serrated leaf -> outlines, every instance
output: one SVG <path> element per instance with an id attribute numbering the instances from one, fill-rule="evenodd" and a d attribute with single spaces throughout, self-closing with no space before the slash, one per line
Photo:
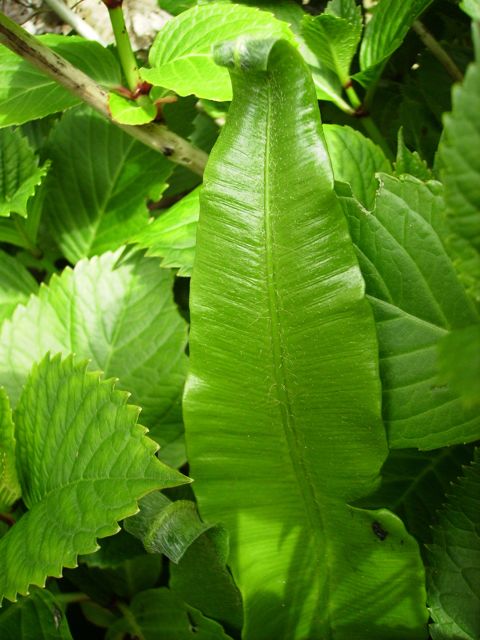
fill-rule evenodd
<path id="1" fill-rule="evenodd" d="M 111 115 L 114 121 L 126 125 L 137 125 L 146 124 L 153 121 L 157 115 L 157 108 L 153 102 L 141 103 L 135 100 L 130 100 L 111 91 L 108 96 L 108 107 Z"/>
<path id="2" fill-rule="evenodd" d="M 72 640 L 67 620 L 64 612 L 52 593 L 46 589 L 33 588 L 30 597 L 21 598 L 18 602 L 4 605 L 0 614 L 0 635 L 3 640 L 49 640 Z"/>
<path id="3" fill-rule="evenodd" d="M 14 425 L 12 419 L 12 413 L 8 397 L 3 387 L 0 387 L 0 512 L 8 511 L 13 504 L 21 495 L 21 491 L 16 470 Z"/>
<path id="4" fill-rule="evenodd" d="M 380 74 L 386 61 L 401 44 L 412 24 L 430 4 L 432 0 L 382 0 L 375 5 L 371 20 L 367 23 L 360 50 L 360 66 L 361 72 L 355 75 L 355 79 L 367 86 L 376 80 Z"/>
<path id="5" fill-rule="evenodd" d="M 186 324 L 180 316 L 172 298 L 172 275 L 159 267 L 158 260 L 145 258 L 139 254 L 119 262 L 119 254 L 108 253 L 100 257 L 79 262 L 73 271 L 68 268 L 59 276 L 53 276 L 48 286 L 42 285 L 38 296 L 32 296 L 27 306 L 18 308 L 12 319 L 3 324 L 0 331 L 0 383 L 5 385 L 13 404 L 17 402 L 23 385 L 33 363 L 42 358 L 47 351 L 61 352 L 65 355 L 74 352 L 80 357 L 90 358 L 92 368 L 103 370 L 106 376 L 120 377 L 120 387 L 132 392 L 132 400 L 143 408 L 142 421 L 152 429 L 156 438 L 163 443 L 163 426 L 168 427 L 172 419 L 175 433 L 181 433 L 181 419 L 176 414 L 178 400 L 182 390 L 186 366 L 184 351 L 186 339 Z"/>
<path id="6" fill-rule="evenodd" d="M 38 70 L 34 66 L 5 47 L 0 45 L 0 102 L 2 106 L 0 113 L 0 127 L 19 124 L 58 112 L 80 103 L 79 99 L 53 80 Z M 39 41 L 66 59 L 75 66 L 104 86 L 121 85 L 121 73 L 120 68 L 113 54 L 99 44 L 76 36 L 63 36 L 50 34 L 38 37 Z"/>
<path id="7" fill-rule="evenodd" d="M 378 185 L 375 175 L 378 172 L 391 172 L 391 165 L 381 149 L 369 139 L 357 131 L 347 126 L 331 125 L 324 125 L 323 129 L 333 169 L 335 179 L 349 184 L 356 199 L 369 209 L 373 207 L 375 199 L 375 195 Z"/>
<path id="8" fill-rule="evenodd" d="M 161 637 L 177 640 L 191 640 L 193 633 L 196 640 L 232 640 L 225 633 L 220 625 L 214 621 L 207 618 L 198 611 L 183 602 L 178 596 L 166 588 L 146 590 L 135 596 L 129 606 L 125 617 L 111 626 L 106 635 L 106 640 L 119 640 L 127 634 L 133 635 L 144 640 L 157 640 Z"/>
<path id="9" fill-rule="evenodd" d="M 161 155 L 133 139 L 117 127 L 91 111 L 75 111 L 66 112 L 52 135 L 48 153 L 52 160 L 52 168 L 48 176 L 45 217 L 52 235 L 67 259 L 74 263 L 82 258 L 118 248 L 148 222 L 147 198 L 158 199 L 167 185 L 166 181 L 174 166 Z"/>
<path id="10" fill-rule="evenodd" d="M 439 382 L 448 382 L 451 387 L 461 398 L 465 407 L 478 407 L 480 403 L 480 324 L 453 331 L 442 339 L 439 344 Z"/>
<path id="11" fill-rule="evenodd" d="M 325 66 L 335 72 L 343 86 L 349 81 L 350 66 L 360 40 L 362 28 L 362 20 L 360 7 L 352 0 L 344 12 L 338 2 L 329 2 L 323 14 L 313 17 L 305 14 L 302 23 L 302 34 L 308 46 Z"/>
<path id="12" fill-rule="evenodd" d="M 140 247 L 147 250 L 146 256 L 154 256 L 163 258 L 161 265 L 166 268 L 179 268 L 178 276 L 190 276 L 195 252 L 195 242 L 196 230 L 199 213 L 199 189 L 195 189 L 159 217 L 153 221 L 138 234 L 132 238 L 131 242 L 136 244 Z"/>
<path id="13" fill-rule="evenodd" d="M 220 101 L 230 100 L 232 96 L 230 79 L 226 70 L 214 64 L 212 51 L 215 44 L 241 36 L 264 38 L 278 36 L 294 42 L 293 36 L 286 23 L 275 19 L 271 14 L 252 7 L 219 3 L 213 3 L 192 8 L 170 21 L 159 31 L 149 54 L 149 61 L 152 69 L 142 69 L 141 74 L 144 79 L 153 84 L 168 88 L 183 96 L 193 93 L 199 97 Z"/>
<path id="14" fill-rule="evenodd" d="M 420 156 L 417 151 L 410 151 L 404 141 L 403 130 L 401 127 L 398 133 L 397 154 L 395 164 L 395 172 L 397 176 L 404 174 L 409 174 L 423 181 L 427 181 L 433 179 L 433 175 L 426 163 Z"/>
<path id="15" fill-rule="evenodd" d="M 29 296 L 37 291 L 38 285 L 32 276 L 19 260 L 0 250 L 0 323 L 11 315 L 18 304 L 27 302 Z"/>
<path id="16" fill-rule="evenodd" d="M 382 484 L 376 492 L 361 502 L 362 506 L 373 508 L 387 507 L 401 517 L 410 533 L 424 544 L 432 542 L 432 526 L 437 520 L 437 511 L 441 506 L 452 482 L 461 474 L 462 465 L 470 462 L 472 457 L 471 447 L 463 445 L 456 447 L 448 447 L 424 453 L 414 449 L 391 450 L 382 470 Z"/>
<path id="17" fill-rule="evenodd" d="M 395 448 L 419 448 L 425 450 L 472 441 L 480 437 L 480 416 L 464 408 L 461 399 L 451 387 L 438 384 L 437 348 L 440 340 L 452 330 L 478 322 L 478 316 L 461 283 L 443 241 L 451 233 L 447 224 L 441 185 L 435 182 L 423 183 L 411 176 L 393 177 L 382 174 L 374 212 L 370 213 L 354 205 L 346 209 L 351 234 L 356 247 L 369 298 L 374 311 L 380 350 L 380 370 L 383 384 L 384 412 L 390 447 Z"/>
<path id="18" fill-rule="evenodd" d="M 480 69 L 479 54 L 477 50 L 475 62 L 469 65 L 462 84 L 454 86 L 452 93 L 452 112 L 444 117 L 444 129 L 438 151 L 441 178 L 445 186 L 445 195 L 453 228 L 476 247 L 480 251 L 480 159 L 476 150 L 480 144 L 480 132 L 478 126 L 478 114 L 480 110 Z"/>
<path id="19" fill-rule="evenodd" d="M 27 203 L 46 174 L 48 168 L 48 164 L 39 167 L 37 157 L 27 141 L 18 130 L 8 129 L 2 129 L 0 133 L 0 216 L 8 217 L 12 212 L 27 217 Z"/>
<path id="20" fill-rule="evenodd" d="M 59 356 L 51 359 L 48 355 L 39 365 L 35 365 L 27 380 L 14 416 L 17 445 L 17 465 L 23 500 L 29 510 L 0 541 L 0 597 L 16 601 L 17 594 L 26 595 L 30 585 L 44 586 L 47 576 L 60 577 L 63 567 L 76 567 L 78 554 L 92 553 L 97 547 L 96 539 L 118 532 L 118 521 L 137 511 L 137 500 L 152 490 L 184 484 L 185 477 L 164 465 L 154 455 L 158 445 L 145 436 L 146 429 L 137 424 L 138 408 L 127 404 L 128 394 L 113 390 L 113 382 L 100 380 L 99 374 L 86 372 L 86 364 L 75 364 L 72 358 L 62 361 Z"/>
<path id="21" fill-rule="evenodd" d="M 335 197 L 330 165 L 323 139 L 315 91 L 308 69 L 298 53 L 285 41 L 235 42 L 217 49 L 218 60 L 229 66 L 235 94 L 226 123 L 213 150 L 205 174 L 191 291 L 190 371 L 183 400 L 188 451 L 201 517 L 207 521 L 224 523 L 231 540 L 230 566 L 245 602 L 244 640 L 260 639 L 325 638 L 356 640 L 423 638 L 426 621 L 421 563 L 417 546 L 396 516 L 384 510 L 373 512 L 351 508 L 348 503 L 372 490 L 387 450 L 381 418 L 375 327 L 345 221 Z M 386 546 L 375 533 L 378 527 L 389 534 Z"/>
<path id="22" fill-rule="evenodd" d="M 440 519 L 433 532 L 434 544 L 429 547 L 428 559 L 430 567 L 428 573 L 428 593 L 430 610 L 434 623 L 429 626 L 433 640 L 476 640 L 480 634 L 480 620 L 478 613 L 480 606 L 480 465 L 478 461 L 466 468 L 463 475 L 453 487 Z"/>

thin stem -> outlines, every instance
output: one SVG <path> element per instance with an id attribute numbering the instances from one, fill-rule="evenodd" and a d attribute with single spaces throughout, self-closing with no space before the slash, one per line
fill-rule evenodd
<path id="1" fill-rule="evenodd" d="M 463 75 L 459 68 L 439 42 L 436 39 L 427 29 L 421 21 L 417 20 L 413 24 L 413 29 L 417 34 L 425 45 L 444 67 L 449 75 L 455 82 L 459 82 L 463 81 Z"/>
<path id="2" fill-rule="evenodd" d="M 15 520 L 11 514 L 1 513 L 0 514 L 0 522 L 1 522 L 5 523 L 8 527 L 12 527 L 15 523 Z"/>
<path id="3" fill-rule="evenodd" d="M 59 593 L 55 594 L 55 599 L 60 603 L 67 604 L 83 602 L 90 601 L 90 597 L 82 592 L 74 592 L 70 593 Z"/>
<path id="4" fill-rule="evenodd" d="M 90 106 L 134 138 L 161 153 L 173 162 L 185 166 L 195 173 L 202 175 L 208 158 L 207 154 L 176 134 L 172 132 L 165 126 L 152 123 L 140 126 L 121 125 L 112 119 L 108 109 L 108 95 L 104 89 L 88 76 L 57 54 L 41 43 L 5 15 L 0 12 L 0 43 L 6 46 L 39 69 L 55 81 L 63 86 L 79 99 Z"/>
<path id="5" fill-rule="evenodd" d="M 133 92 L 142 81 L 140 77 L 137 64 L 128 33 L 126 28 L 122 5 L 112 8 L 108 8 L 111 23 L 120 60 L 129 89 Z"/>
<path id="6" fill-rule="evenodd" d="M 65 23 L 69 25 L 75 30 L 77 34 L 89 40 L 97 41 L 104 47 L 106 44 L 98 33 L 85 21 L 61 0 L 45 0 L 45 2 Z"/>

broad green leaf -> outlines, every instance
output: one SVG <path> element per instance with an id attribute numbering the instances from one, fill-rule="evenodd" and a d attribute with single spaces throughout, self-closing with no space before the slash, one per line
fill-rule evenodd
<path id="1" fill-rule="evenodd" d="M 451 484 L 462 473 L 462 465 L 470 463 L 472 456 L 471 447 L 463 445 L 456 447 L 448 447 L 429 452 L 423 452 L 413 449 L 392 450 L 382 469 L 382 485 L 374 494 L 364 499 L 361 504 L 370 508 L 387 507 L 396 513 L 404 522 L 409 532 L 424 544 L 432 541 L 432 526 L 437 520 L 437 511 L 445 500 L 445 494 L 449 491 Z"/>
<path id="2" fill-rule="evenodd" d="M 158 199 L 166 186 L 166 181 L 173 168 L 172 164 L 161 155 L 133 139 L 117 127 L 92 112 L 75 110 L 66 113 L 52 134 L 49 155 L 52 160 L 52 167 L 48 177 L 45 215 L 52 235 L 68 260 L 75 262 L 83 257 L 99 254 L 119 247 L 148 222 L 147 198 Z"/>
<path id="3" fill-rule="evenodd" d="M 164 465 L 154 455 L 157 445 L 145 436 L 146 429 L 137 424 L 139 409 L 127 404 L 128 394 L 114 390 L 112 380 L 101 381 L 98 373 L 86 373 L 86 363 L 76 364 L 71 357 L 61 362 L 59 355 L 52 359 L 48 355 L 39 365 L 35 365 L 26 383 L 14 415 L 17 450 L 17 465 L 23 500 L 29 510 L 0 541 L 0 597 L 16 601 L 17 594 L 26 595 L 30 585 L 44 586 L 47 576 L 59 577 L 63 567 L 76 567 L 78 554 L 92 553 L 97 547 L 96 539 L 118 532 L 118 521 L 137 511 L 137 500 L 152 490 L 185 483 L 185 477 Z"/>
<path id="4" fill-rule="evenodd" d="M 18 304 L 27 302 L 30 294 L 36 293 L 38 286 L 35 280 L 23 265 L 14 257 L 0 250 L 0 323 L 11 315 Z"/>
<path id="5" fill-rule="evenodd" d="M 0 127 L 27 122 L 61 111 L 79 103 L 81 101 L 64 88 L 42 73 L 29 63 L 0 44 L 0 102 L 2 106 L 0 113 Z M 63 36 L 50 34 L 38 37 L 40 42 L 47 46 L 101 84 L 105 86 L 121 85 L 121 73 L 120 68 L 113 54 L 99 44 L 76 36 Z"/>
<path id="6" fill-rule="evenodd" d="M 166 212 L 162 214 L 131 239 L 131 242 L 137 244 L 140 248 L 147 249 L 146 255 L 159 257 L 163 258 L 161 265 L 166 268 L 179 268 L 178 275 L 183 276 L 190 276 L 194 258 L 196 230 L 199 212 L 199 189 L 196 189 L 183 198 Z"/>
<path id="7" fill-rule="evenodd" d="M 16 470 L 15 453 L 15 444 L 14 425 L 12 419 L 12 413 L 8 397 L 3 387 L 0 387 L 0 512 L 8 511 L 13 504 L 21 495 L 21 491 Z"/>
<path id="8" fill-rule="evenodd" d="M 440 381 L 449 383 L 462 399 L 465 406 L 478 408 L 480 404 L 480 324 L 453 331 L 442 339 L 439 345 L 439 355 Z"/>
<path id="9" fill-rule="evenodd" d="M 409 174 L 423 181 L 427 181 L 433 179 L 433 175 L 426 163 L 420 156 L 417 151 L 410 151 L 404 141 L 403 130 L 401 127 L 398 133 L 397 154 L 395 164 L 395 172 L 397 176 L 404 174 Z"/>
<path id="10" fill-rule="evenodd" d="M 110 113 L 114 121 L 122 124 L 131 125 L 139 125 L 151 122 L 157 117 L 157 108 L 153 102 L 140 103 L 135 100 L 130 100 L 114 92 L 110 92 L 108 98 L 108 105 Z"/>
<path id="11" fill-rule="evenodd" d="M 461 398 L 451 387 L 438 382 L 438 344 L 450 331 L 478 322 L 478 316 L 461 283 L 443 241 L 449 234 L 441 185 L 435 182 L 424 183 L 410 176 L 393 177 L 382 174 L 374 211 L 370 213 L 352 202 L 346 210 L 351 235 L 356 247 L 369 298 L 374 311 L 380 350 L 380 369 L 383 386 L 383 406 L 390 447 L 395 448 L 418 448 L 426 450 L 472 441 L 480 437 L 480 418 L 476 412 L 464 408 Z"/>
<path id="12" fill-rule="evenodd" d="M 432 0 L 382 0 L 374 7 L 372 19 L 367 23 L 360 50 L 360 66 L 361 72 L 354 77 L 365 86 L 377 79 L 381 72 L 385 63 L 391 55 L 402 43 L 413 22 L 417 19 L 430 4 Z"/>
<path id="13" fill-rule="evenodd" d="M 355 198 L 369 209 L 373 208 L 376 192 L 378 185 L 375 175 L 378 172 L 391 172 L 391 165 L 381 149 L 369 139 L 357 131 L 347 126 L 331 125 L 325 125 L 323 129 L 335 179 L 349 184 Z"/>
<path id="14" fill-rule="evenodd" d="M 343 86 L 349 81 L 350 66 L 360 40 L 362 29 L 362 19 L 360 7 L 356 6 L 355 1 L 351 0 L 347 11 L 343 13 L 339 2 L 332 0 L 327 6 L 323 14 L 314 17 L 307 15 L 303 18 L 302 27 L 302 34 L 308 46 L 325 66 L 334 71 Z"/>
<path id="15" fill-rule="evenodd" d="M 452 225 L 457 232 L 480 250 L 480 158 L 476 151 L 480 143 L 480 131 L 478 125 L 478 114 L 480 110 L 480 51 L 476 52 L 476 61 L 468 67 L 463 83 L 454 87 L 452 94 L 452 112 L 444 117 L 444 131 L 439 145 L 438 158 L 441 178 L 445 186 L 445 195 Z"/>
<path id="16" fill-rule="evenodd" d="M 220 101 L 231 99 L 231 83 L 226 69 L 216 66 L 212 54 L 214 44 L 239 37 L 283 37 L 293 42 L 293 36 L 287 24 L 274 18 L 271 14 L 252 7 L 219 3 L 213 3 L 192 8 L 167 23 L 159 32 L 149 53 L 149 61 L 152 69 L 141 69 L 142 78 L 153 84 L 168 88 L 183 96 L 193 93 L 199 97 Z"/>
<path id="17" fill-rule="evenodd" d="M 121 640 L 127 635 L 136 637 L 142 640 L 158 640 L 164 638 L 170 640 L 191 640 L 194 634 L 195 640 L 232 640 L 224 632 L 221 626 L 216 622 L 205 617 L 197 610 L 181 601 L 176 595 L 167 589 L 163 588 L 144 591 L 136 595 L 126 610 L 125 617 L 111 626 L 106 635 L 106 640 Z"/>
<path id="18" fill-rule="evenodd" d="M 140 541 L 122 529 L 119 533 L 113 536 L 102 539 L 99 543 L 99 549 L 93 553 L 80 558 L 81 561 L 91 567 L 95 567 L 101 569 L 110 569 L 117 568 L 127 561 L 132 560 L 146 554 L 143 546 Z M 141 503 L 144 498 L 139 501 L 139 507 Z"/>
<path id="19" fill-rule="evenodd" d="M 298 53 L 286 41 L 242 41 L 219 46 L 216 59 L 230 67 L 234 96 L 227 121 L 209 160 L 204 182 L 191 293 L 190 371 L 183 403 L 189 459 L 202 519 L 225 524 L 231 540 L 230 567 L 244 599 L 244 638 L 367 640 L 392 638 L 423 638 L 426 619 L 421 562 L 417 546 L 397 517 L 385 510 L 374 512 L 349 507 L 351 501 L 373 491 L 388 447 L 380 417 L 380 395 L 375 328 L 347 227 L 334 193 L 332 174 L 322 134 L 315 91 L 308 69 Z"/>
<path id="20" fill-rule="evenodd" d="M 28 142 L 19 131 L 11 129 L 2 129 L 0 133 L 0 216 L 9 216 L 12 212 L 27 217 L 27 202 L 34 193 L 36 188 L 47 173 L 48 164 L 38 167 L 38 159 Z"/>
<path id="21" fill-rule="evenodd" d="M 52 593 L 46 589 L 33 588 L 29 597 L 21 598 L 16 603 L 4 604 L 0 614 L 0 637 L 4 640 L 72 640 L 67 620 L 64 612 Z"/>
<path id="22" fill-rule="evenodd" d="M 120 262 L 118 254 L 109 253 L 102 256 L 79 262 L 73 271 L 68 268 L 59 276 L 53 276 L 48 287 L 42 284 L 38 296 L 32 296 L 26 307 L 19 307 L 11 320 L 5 321 L 0 331 L 0 384 L 4 384 L 14 405 L 17 401 L 23 385 L 33 363 L 42 358 L 47 351 L 69 353 L 91 359 L 91 368 L 103 370 L 108 377 L 113 376 L 120 378 L 119 386 L 132 393 L 132 401 L 143 407 L 142 422 L 148 426 L 161 444 L 165 443 L 163 432 L 173 421 L 174 433 L 181 432 L 181 417 L 176 415 L 178 401 L 182 390 L 186 366 L 184 351 L 186 339 L 186 326 L 172 299 L 172 275 L 159 267 L 158 261 L 138 254 Z"/>
<path id="23" fill-rule="evenodd" d="M 433 640 L 476 640 L 480 635 L 480 618 L 478 614 L 480 607 L 480 510 L 479 506 L 480 484 L 480 464 L 478 460 L 466 468 L 463 475 L 453 487 L 448 500 L 433 533 L 435 543 L 429 547 L 428 597 L 433 624 L 429 626 Z"/>

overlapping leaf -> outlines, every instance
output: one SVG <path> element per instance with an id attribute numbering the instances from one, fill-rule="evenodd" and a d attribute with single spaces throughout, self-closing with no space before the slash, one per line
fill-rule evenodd
<path id="1" fill-rule="evenodd" d="M 381 149 L 369 139 L 364 136 L 359 132 L 347 126 L 331 125 L 325 125 L 323 129 L 329 154 L 332 164 L 335 179 L 349 184 L 356 199 L 369 209 L 373 207 L 376 192 L 378 185 L 375 173 L 380 172 L 391 172 L 391 166 Z"/>
<path id="2" fill-rule="evenodd" d="M 3 609 L 0 613 L 0 635 L 3 640 L 28 640 L 72 640 L 67 620 L 64 612 L 52 593 L 46 589 L 33 588 L 29 597 L 19 599 L 17 603 L 4 604 Z"/>
<path id="3" fill-rule="evenodd" d="M 476 412 L 465 407 L 455 390 L 439 382 L 437 353 L 440 340 L 452 330 L 477 323 L 478 316 L 458 277 L 450 256 L 443 242 L 451 233 L 447 225 L 441 185 L 435 182 L 425 183 L 408 176 L 396 178 L 382 174 L 374 212 L 369 213 L 351 201 L 346 211 L 352 238 L 356 246 L 370 301 L 374 310 L 379 342 L 384 401 L 384 413 L 391 447 L 429 449 L 476 440 L 480 435 L 480 418 Z"/>
<path id="4" fill-rule="evenodd" d="M 389 56 L 401 45 L 408 31 L 413 23 L 430 4 L 432 0 L 391 0 L 380 0 L 374 9 L 372 18 L 367 24 L 360 51 L 360 64 L 361 72 L 355 76 L 364 85 L 376 80 Z"/>
<path id="5" fill-rule="evenodd" d="M 0 386 L 0 512 L 8 511 L 13 504 L 21 495 L 21 491 L 17 474 L 15 458 L 15 443 L 14 426 L 12 420 L 12 414 L 9 400 L 4 389 Z"/>
<path id="6" fill-rule="evenodd" d="M 0 597 L 15 600 L 18 594 L 26 595 L 30 585 L 44 586 L 46 576 L 60 576 L 63 567 L 75 567 L 78 554 L 90 553 L 96 549 L 96 539 L 118 532 L 117 522 L 137 511 L 137 500 L 151 490 L 183 484 L 185 477 L 164 465 L 153 455 L 158 446 L 145 436 L 145 429 L 137 424 L 138 408 L 127 404 L 128 394 L 113 390 L 113 381 L 101 381 L 98 374 L 86 372 L 86 364 L 75 364 L 72 358 L 62 361 L 59 356 L 52 359 L 48 355 L 39 365 L 34 366 L 25 386 L 14 416 L 15 426 L 17 465 L 23 500 L 29 510 L 0 541 Z"/>
<path id="7" fill-rule="evenodd" d="M 227 71 L 215 65 L 212 54 L 213 46 L 217 43 L 239 37 L 256 37 L 261 38 L 279 36 L 293 41 L 293 36 L 286 23 L 275 19 L 271 14 L 252 7 L 219 3 L 198 6 L 186 11 L 167 23 L 159 32 L 149 54 L 149 62 L 153 69 L 142 69 L 142 77 L 150 82 L 172 90 L 183 96 L 193 93 L 199 97 L 220 101 L 231 99 L 231 85 Z"/>
<path id="8" fill-rule="evenodd" d="M 52 235 L 67 258 L 72 262 L 119 247 L 146 224 L 148 219 L 147 198 L 158 199 L 166 186 L 166 181 L 173 167 L 163 156 L 136 141 L 121 130 L 92 112 L 81 110 L 66 113 L 52 135 L 49 154 L 52 159 L 52 168 L 47 182 L 46 216 Z"/>
<path id="9" fill-rule="evenodd" d="M 64 88 L 23 59 L 0 44 L 0 102 L 2 106 L 0 113 L 0 127 L 22 123 L 61 111 L 79 103 L 81 101 Z M 50 34 L 38 37 L 40 41 L 100 83 L 106 86 L 121 84 L 121 74 L 119 65 L 112 53 L 97 43 L 75 36 L 62 36 Z"/>
<path id="10" fill-rule="evenodd" d="M 434 544 L 429 548 L 428 561 L 429 559 L 428 587 L 429 605 L 434 623 L 429 627 L 433 640 L 474 640 L 480 636 L 480 620 L 478 613 L 480 606 L 480 466 L 478 459 L 465 469 L 464 474 L 453 488 L 438 523 L 434 529 Z"/>
<path id="11" fill-rule="evenodd" d="M 325 638 L 356 640 L 423 638 L 426 619 L 422 571 L 418 548 L 397 517 L 385 510 L 373 512 L 348 507 L 348 503 L 373 489 L 387 449 L 380 413 L 380 394 L 375 327 L 344 218 L 335 197 L 330 166 L 321 133 L 316 97 L 307 66 L 286 41 L 240 42 L 220 47 L 217 58 L 230 67 L 235 94 L 226 124 L 211 155 L 202 192 L 198 242 L 191 291 L 191 366 L 184 403 L 189 458 L 201 515 L 208 521 L 225 523 L 231 539 L 230 564 L 244 599 L 244 639 Z"/>
<path id="12" fill-rule="evenodd" d="M 191 640 L 193 633 L 196 640 L 232 640 L 225 633 L 218 623 L 205 617 L 197 610 L 184 603 L 178 596 L 166 588 L 146 590 L 137 594 L 128 607 L 126 616 L 112 625 L 106 634 L 106 640 L 118 640 L 127 634 L 142 638 L 142 640 L 156 640 L 160 637 L 169 638 L 177 640 Z"/>
<path id="13" fill-rule="evenodd" d="M 18 130 L 8 129 L 0 130 L 0 217 L 8 217 L 12 212 L 27 217 L 27 203 L 46 174 L 48 164 L 38 167 L 38 160 L 28 142 Z"/>
<path id="14" fill-rule="evenodd" d="M 147 256 L 163 257 L 162 266 L 168 268 L 178 268 L 179 276 L 190 276 L 194 258 L 196 230 L 199 212 L 199 189 L 196 189 L 182 199 L 159 217 L 154 220 L 131 240 L 141 248 L 147 249 Z"/>
<path id="15" fill-rule="evenodd" d="M 476 51 L 476 61 L 469 66 L 462 85 L 454 87 L 452 98 L 453 104 L 452 113 L 445 116 L 445 125 L 438 152 L 438 161 L 442 180 L 445 185 L 445 195 L 452 224 L 457 232 L 472 243 L 480 251 L 480 158 L 476 151 L 480 142 L 480 131 L 478 125 L 478 113 L 480 109 L 480 51 Z"/>
<path id="16" fill-rule="evenodd" d="M 100 257 L 79 262 L 74 270 L 66 269 L 60 277 L 54 275 L 48 287 L 42 286 L 38 295 L 31 298 L 27 306 L 18 308 L 12 319 L 4 323 L 0 332 L 0 384 L 4 384 L 14 404 L 17 400 L 31 366 L 47 352 L 68 354 L 73 352 L 82 357 L 90 358 L 92 368 L 104 370 L 106 375 L 120 378 L 120 387 L 132 392 L 132 400 L 143 408 L 142 420 L 163 443 L 167 442 L 165 428 L 174 439 L 181 431 L 181 418 L 178 414 L 178 405 L 184 379 L 186 364 L 184 352 L 186 337 L 186 327 L 172 299 L 172 275 L 159 267 L 158 260 L 145 258 L 140 254 L 119 262 L 118 254 L 109 253 Z"/>
<path id="17" fill-rule="evenodd" d="M 18 304 L 27 302 L 29 295 L 36 292 L 38 288 L 36 281 L 22 264 L 14 257 L 0 250 L 0 323 L 5 319 L 11 316 L 14 310 Z"/>
<path id="18" fill-rule="evenodd" d="M 463 404 L 467 407 L 480 407 L 480 323 L 450 333 L 439 343 L 439 382 L 448 382 L 458 395 L 462 398 Z"/>

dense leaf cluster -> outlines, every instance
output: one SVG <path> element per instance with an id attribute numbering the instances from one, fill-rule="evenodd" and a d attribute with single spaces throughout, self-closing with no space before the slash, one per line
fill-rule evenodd
<path id="1" fill-rule="evenodd" d="M 42 35 L 38 40 L 98 82 L 108 103 L 109 121 L 8 47 L 8 21 L 0 14 L 0 595 L 1 640 L 91 638 L 121 639 L 377 640 L 477 640 L 480 636 L 480 465 L 476 444 L 480 438 L 480 9 L 477 0 L 404 0 L 303 2 L 161 0 L 160 7 L 172 14 L 137 68 L 126 68 L 125 32 L 108 49 L 77 36 Z M 171 161 L 174 151 L 146 148 L 125 125 L 167 127 L 210 155 L 203 179 Z"/>

